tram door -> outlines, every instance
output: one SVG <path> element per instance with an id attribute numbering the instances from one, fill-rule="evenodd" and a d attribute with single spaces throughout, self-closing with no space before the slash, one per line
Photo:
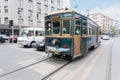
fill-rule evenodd
<path id="1" fill-rule="evenodd" d="M 74 28 L 74 56 L 80 55 L 81 51 L 81 20 L 79 19 L 75 19 Z"/>

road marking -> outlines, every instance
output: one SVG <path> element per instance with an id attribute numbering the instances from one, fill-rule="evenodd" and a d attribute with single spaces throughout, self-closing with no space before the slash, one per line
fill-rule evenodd
<path id="1" fill-rule="evenodd" d="M 36 65 L 29 67 L 31 69 L 43 75 L 47 75 L 49 72 L 54 71 L 55 68 L 56 70 L 57 66 L 52 65 L 44 62 L 41 63 L 40 63 Z"/>
<path id="2" fill-rule="evenodd" d="M 4 73 L 4 70 L 2 69 L 0 69 L 0 74 Z"/>
<path id="3" fill-rule="evenodd" d="M 63 80 L 64 77 L 64 80 L 68 80 L 66 79 L 66 75 L 68 75 L 71 71 L 67 69 L 65 69 L 61 70 L 60 72 L 58 72 L 57 76 L 56 74 L 48 78 L 50 80 Z"/>
<path id="4" fill-rule="evenodd" d="M 28 60 L 17 63 L 22 66 L 26 66 L 33 63 L 36 63 L 37 61 L 33 59 L 29 60 Z"/>
<path id="5" fill-rule="evenodd" d="M 73 79 L 76 75 L 85 65 L 93 56 L 91 56 L 84 61 L 86 62 L 84 62 L 80 65 L 79 66 L 75 71 L 68 75 L 68 79 L 66 80 L 73 80 Z M 98 54 L 97 52 L 99 51 L 97 50 L 94 52 Z M 100 47 L 103 49 L 105 47 Z M 100 48 L 99 50 L 101 50 Z"/>
<path id="6" fill-rule="evenodd" d="M 47 58 L 47 56 L 41 56 L 37 57 L 27 60 L 17 63 L 18 64 L 22 66 L 26 66 L 31 64 L 34 63 L 38 62 L 39 59 L 43 60 Z M 44 57 L 44 58 L 43 59 L 43 57 Z M 38 59 L 38 60 L 37 61 L 37 59 Z"/>
<path id="7" fill-rule="evenodd" d="M 103 52 L 101 50 L 98 54 L 98 56 L 97 54 L 93 60 L 92 60 L 91 64 L 90 64 L 85 72 L 80 79 L 81 80 L 86 80 L 87 77 L 91 70 L 95 64 L 98 58 L 101 54 L 99 53 Z"/>
<path id="8" fill-rule="evenodd" d="M 36 49 L 34 48 L 23 48 L 16 46 L 18 47 L 13 46 L 10 48 L 12 48 L 24 51 L 29 52 L 37 53 L 38 54 L 46 55 L 48 54 L 44 54 L 46 53 L 41 51 L 36 51 Z"/>

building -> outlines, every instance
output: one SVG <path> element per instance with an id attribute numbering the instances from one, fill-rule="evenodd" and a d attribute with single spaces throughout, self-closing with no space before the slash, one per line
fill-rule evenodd
<path id="1" fill-rule="evenodd" d="M 112 19 L 107 16 L 102 14 L 103 13 L 92 13 L 94 14 L 89 14 L 89 18 L 90 18 L 94 21 L 100 26 L 101 26 L 101 30 L 102 34 L 113 34 L 114 31 L 117 27 L 117 20 Z"/>
<path id="2" fill-rule="evenodd" d="M 62 9 L 63 8 L 67 6 L 63 5 L 63 4 L 65 0 L 11 0 L 13 1 L 9 0 L 0 0 L 0 34 L 5 34 L 3 33 L 11 34 L 11 28 L 9 26 L 9 21 L 12 20 L 13 20 L 14 27 L 15 33 L 17 33 L 18 35 L 19 29 L 26 27 L 44 27 L 44 16 L 45 16 L 50 12 L 51 12 Z"/>

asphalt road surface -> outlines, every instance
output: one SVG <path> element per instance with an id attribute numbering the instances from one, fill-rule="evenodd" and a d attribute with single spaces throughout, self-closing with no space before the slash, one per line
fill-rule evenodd
<path id="1" fill-rule="evenodd" d="M 63 67 L 59 70 L 54 73 L 45 79 L 48 80 L 120 80 L 120 75 L 119 77 L 120 71 L 120 38 L 112 38 L 109 40 L 102 40 L 102 42 L 100 46 L 93 50 L 90 50 L 87 56 L 83 58 L 84 57 L 79 57 L 75 59 L 75 60 Z M 43 52 L 39 51 L 37 51 L 33 48 L 24 48 L 20 47 L 16 44 L 12 44 L 6 43 L 4 44 L 0 44 L 0 80 L 40 80 L 53 71 L 57 69 L 63 65 L 67 63 L 67 61 L 62 60 L 62 61 L 55 58 L 52 58 Z"/>

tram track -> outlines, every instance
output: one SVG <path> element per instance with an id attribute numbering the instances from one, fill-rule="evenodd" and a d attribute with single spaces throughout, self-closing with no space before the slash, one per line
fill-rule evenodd
<path id="1" fill-rule="evenodd" d="M 61 65 L 54 70 L 48 73 L 48 74 L 43 76 L 42 79 L 39 80 L 45 80 L 46 79 L 53 74 L 61 69 L 67 65 L 71 62 L 73 61 L 70 61 L 58 58 L 55 58 L 51 56 L 47 58 L 36 62 L 28 65 L 15 70 L 5 73 L 1 75 L 0 74 L 0 78 L 7 76 L 20 71 L 27 68 L 34 66 L 43 62 L 49 61 L 48 62 L 51 60 L 55 60 L 56 62 L 54 63 L 63 63 Z"/>
<path id="2" fill-rule="evenodd" d="M 32 66 L 38 64 L 47 60 L 51 58 L 52 57 L 47 57 L 49 58 L 46 58 L 42 60 L 36 62 L 22 67 L 18 69 L 5 73 L 1 75 L 0 74 L 0 78 L 3 77 L 7 76 L 8 75 L 12 74 L 19 71 Z"/>
<path id="3" fill-rule="evenodd" d="M 43 77 L 41 80 L 46 80 L 50 78 L 50 76 L 54 75 L 56 72 L 62 69 L 66 66 L 72 62 L 73 61 L 68 61 L 68 62 L 61 66 L 56 69 Z M 95 55 L 99 55 L 97 53 L 100 49 L 99 50 L 95 50 L 96 54 L 94 54 L 91 56 Z M 86 65 L 86 62 L 90 61 L 89 60 L 89 58 L 85 63 Z M 92 54 L 88 54 L 90 55 L 85 57 L 88 57 Z M 81 64 L 80 70 L 81 68 L 82 67 L 83 67 Z M 67 79 L 70 80 L 72 79 Z M 73 76 L 72 74 L 71 76 Z M 91 58 L 90 57 L 90 59 L 91 59 Z M 83 64 L 84 64 L 84 63 L 83 62 Z M 78 69 L 78 71 L 79 71 L 79 70 Z M 74 74 L 74 76 L 75 76 L 75 75 Z"/>

